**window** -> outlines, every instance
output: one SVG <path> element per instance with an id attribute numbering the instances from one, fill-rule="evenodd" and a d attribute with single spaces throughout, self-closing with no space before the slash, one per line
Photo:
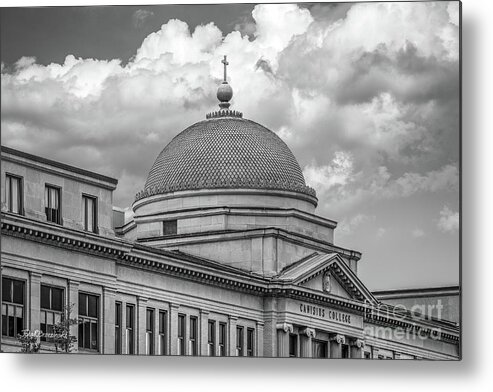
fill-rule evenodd
<path id="1" fill-rule="evenodd" d="M 254 329 L 250 328 L 248 328 L 247 331 L 247 356 L 251 357 L 254 356 Z"/>
<path id="2" fill-rule="evenodd" d="M 197 317 L 190 316 L 190 326 L 189 347 L 189 355 L 191 355 L 195 356 L 198 354 L 197 349 L 197 345 L 198 325 L 198 321 Z"/>
<path id="3" fill-rule="evenodd" d="M 298 335 L 294 334 L 290 334 L 289 337 L 289 356 L 292 357 L 297 357 L 298 355 Z"/>
<path id="4" fill-rule="evenodd" d="M 239 356 L 243 356 L 243 332 L 244 330 L 242 326 L 237 326 L 236 331 L 237 334 L 236 339 L 236 355 Z"/>
<path id="5" fill-rule="evenodd" d="M 219 323 L 219 356 L 226 356 L 226 324 L 224 323 Z"/>
<path id="6" fill-rule="evenodd" d="M 184 343 L 185 335 L 185 324 L 186 320 L 185 319 L 185 315 L 179 313 L 178 318 L 178 336 L 177 341 L 178 355 L 184 355 L 185 353 L 185 347 Z"/>
<path id="7" fill-rule="evenodd" d="M 63 316 L 63 289 L 45 285 L 41 285 L 40 326 L 42 332 L 49 335 L 41 337 L 40 341 L 53 341 L 53 336 L 48 336 L 54 333 L 54 325 L 60 322 Z"/>
<path id="8" fill-rule="evenodd" d="M 364 354 L 364 358 L 367 359 L 371 359 L 371 353 L 369 351 L 365 351 Z"/>
<path id="9" fill-rule="evenodd" d="M 149 308 L 146 311 L 146 354 L 149 355 L 153 355 L 154 353 L 154 310 Z"/>
<path id="10" fill-rule="evenodd" d="M 120 302 L 116 302 L 115 307 L 115 354 L 121 354 L 122 352 L 122 339 L 121 341 L 122 333 L 122 305 Z"/>
<path id="11" fill-rule="evenodd" d="M 177 234 L 177 220 L 168 220 L 163 222 L 163 235 L 173 235 Z"/>
<path id="12" fill-rule="evenodd" d="M 15 337 L 19 334 L 21 334 L 24 327 L 25 284 L 24 282 L 19 280 L 3 277 L 2 280 L 2 335 L 11 337 Z"/>
<path id="13" fill-rule="evenodd" d="M 79 319 L 81 322 L 79 325 L 78 344 L 79 348 L 98 350 L 99 316 L 98 318 L 99 310 L 99 297 L 91 294 L 79 293 Z"/>
<path id="14" fill-rule="evenodd" d="M 134 354 L 134 322 L 135 318 L 134 316 L 135 306 L 130 304 L 126 304 L 126 329 L 125 334 L 126 354 Z"/>
<path id="15" fill-rule="evenodd" d="M 342 358 L 347 358 L 345 359 L 349 358 L 349 346 L 347 344 L 343 344 L 341 348 L 342 353 L 341 354 Z"/>
<path id="16" fill-rule="evenodd" d="M 9 174 L 6 174 L 6 187 L 5 185 L 6 192 L 6 196 L 5 198 L 8 211 L 14 213 L 23 215 L 23 195 L 22 178 L 20 177 Z"/>
<path id="17" fill-rule="evenodd" d="M 165 311 L 159 311 L 159 354 L 161 355 L 165 355 L 166 353 L 166 344 L 167 338 L 166 340 L 167 332 L 166 334 L 167 327 L 166 329 L 167 312 Z"/>
<path id="18" fill-rule="evenodd" d="M 83 208 L 84 230 L 95 233 L 99 232 L 98 231 L 97 222 L 97 198 L 92 196 L 82 195 L 83 203 Z"/>
<path id="19" fill-rule="evenodd" d="M 208 356 L 215 356 L 215 332 L 216 324 L 214 320 L 209 320 L 208 323 Z"/>
<path id="20" fill-rule="evenodd" d="M 312 342 L 312 350 L 313 348 L 312 356 L 315 358 L 327 358 L 327 343 L 322 341 L 314 340 Z"/>
<path id="21" fill-rule="evenodd" d="M 60 192 L 60 188 L 55 187 L 46 185 L 45 192 L 45 207 L 46 217 L 48 222 L 52 222 L 57 224 L 61 224 L 61 209 Z"/>

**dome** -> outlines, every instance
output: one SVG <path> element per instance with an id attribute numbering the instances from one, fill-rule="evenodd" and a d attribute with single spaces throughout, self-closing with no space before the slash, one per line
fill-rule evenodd
<path id="1" fill-rule="evenodd" d="M 296 192 L 315 197 L 315 191 L 311 188 L 307 187 L 299 164 L 287 145 L 272 131 L 253 121 L 242 118 L 241 113 L 229 110 L 222 110 L 208 115 L 206 120 L 195 123 L 176 136 L 159 154 L 150 171 L 143 190 L 137 195 L 136 200 L 152 195 L 180 191 L 206 189 L 237 188 L 278 190 Z"/>

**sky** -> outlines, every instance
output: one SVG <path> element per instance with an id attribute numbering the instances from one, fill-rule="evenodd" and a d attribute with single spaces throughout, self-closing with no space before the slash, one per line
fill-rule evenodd
<path id="1" fill-rule="evenodd" d="M 357 273 L 370 290 L 454 285 L 459 283 L 459 165 L 460 143 L 459 36 L 459 2 L 399 3 L 253 4 L 16 8 L 2 8 L 0 18 L 1 98 L 1 142 L 7 146 L 118 178 L 120 183 L 114 194 L 114 206 L 130 207 L 136 193 L 142 189 L 155 157 L 176 134 L 217 108 L 216 89 L 222 78 L 222 56 L 229 55 L 228 79 L 234 91 L 232 108 L 273 130 L 288 144 L 302 167 L 307 184 L 316 189 L 319 203 L 316 213 L 339 222 L 335 234 L 335 244 L 363 252 Z"/>

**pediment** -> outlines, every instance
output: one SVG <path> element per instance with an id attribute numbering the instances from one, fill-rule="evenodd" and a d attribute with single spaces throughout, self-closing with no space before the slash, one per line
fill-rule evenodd
<path id="1" fill-rule="evenodd" d="M 344 261 L 340 255 L 336 253 L 326 254 L 314 253 L 283 270 L 277 278 L 282 281 L 328 294 L 360 301 L 365 301 L 374 303 L 378 302 L 372 294 L 364 285 Z"/>

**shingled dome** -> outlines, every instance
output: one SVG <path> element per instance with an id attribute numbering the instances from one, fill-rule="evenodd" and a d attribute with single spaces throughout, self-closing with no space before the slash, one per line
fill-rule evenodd
<path id="1" fill-rule="evenodd" d="M 315 196 L 314 190 L 306 186 L 300 166 L 289 148 L 276 134 L 258 123 L 242 118 L 238 112 L 222 110 L 206 120 L 192 125 L 175 137 L 161 152 L 150 170 L 143 192 L 137 195 L 137 199 L 156 194 L 199 189 L 234 188 L 269 189 L 292 191 Z"/>

